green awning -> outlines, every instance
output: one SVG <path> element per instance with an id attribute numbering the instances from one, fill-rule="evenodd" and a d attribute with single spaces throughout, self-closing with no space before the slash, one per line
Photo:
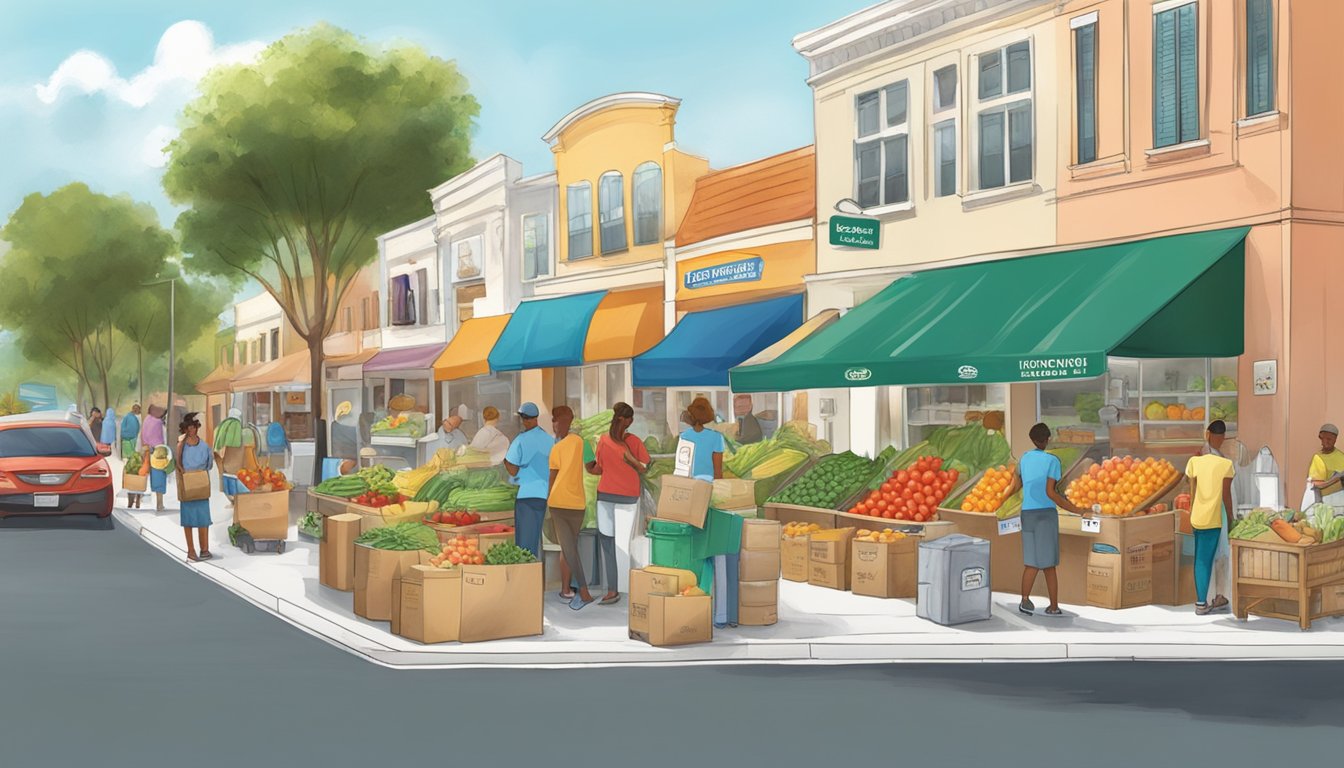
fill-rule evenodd
<path id="1" fill-rule="evenodd" d="M 1021 382 L 1096 377 L 1105 371 L 1107 357 L 1235 357 L 1243 353 L 1244 239 L 1249 229 L 1242 227 L 931 270 L 897 280 L 877 295 L 769 363 L 733 368 L 730 382 L 734 392 L 765 392 L 837 387 Z"/>

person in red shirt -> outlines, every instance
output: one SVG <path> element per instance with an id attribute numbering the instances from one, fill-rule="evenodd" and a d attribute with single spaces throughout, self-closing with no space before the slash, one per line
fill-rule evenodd
<path id="1" fill-rule="evenodd" d="M 639 500 L 642 493 L 642 477 L 647 472 L 650 458 L 643 441 L 628 432 L 634 418 L 633 408 L 628 403 L 620 402 L 613 406 L 614 417 L 609 432 L 599 438 L 594 460 L 587 464 L 587 471 L 601 477 L 598 485 L 597 508 L 599 539 L 603 554 L 608 590 L 601 602 L 605 605 L 617 602 L 621 591 L 628 589 L 630 550 L 638 515 Z"/>

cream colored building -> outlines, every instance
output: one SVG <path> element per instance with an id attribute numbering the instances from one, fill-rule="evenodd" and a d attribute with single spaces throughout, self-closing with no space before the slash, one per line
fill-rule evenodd
<path id="1" fill-rule="evenodd" d="M 808 312 L 851 309 L 904 274 L 966 261 L 1001 259 L 1054 245 L 1056 239 L 1057 109 L 1055 1 L 1047 0 L 890 0 L 794 38 L 794 48 L 807 59 L 814 97 L 817 175 L 817 274 L 808 277 Z M 939 424 L 960 423 L 965 410 L 1012 410 L 1009 384 L 941 387 L 865 387 L 817 392 L 815 423 L 838 446 L 873 455 L 884 445 L 918 440 L 922 432 Z M 830 245 L 830 219 L 838 212 L 878 219 L 881 247 L 873 250 Z M 1012 385 L 1013 393 L 1034 404 L 1033 387 Z"/>

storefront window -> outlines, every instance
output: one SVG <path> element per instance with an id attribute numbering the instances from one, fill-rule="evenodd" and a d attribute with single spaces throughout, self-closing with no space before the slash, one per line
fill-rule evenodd
<path id="1" fill-rule="evenodd" d="M 577 418 L 585 418 L 611 408 L 617 402 L 631 402 L 629 382 L 629 367 L 626 362 L 597 364 L 565 370 L 565 402 L 575 413 Z"/>
<path id="2" fill-rule="evenodd" d="M 652 437 L 663 443 L 671 436 L 672 430 L 667 418 L 667 391 L 663 389 L 643 389 L 635 388 L 632 393 L 631 405 L 634 410 L 634 423 L 630 430 L 642 438 Z"/>
<path id="3" fill-rule="evenodd" d="M 672 394 L 674 413 L 670 415 L 677 422 L 669 424 L 669 431 L 678 435 L 690 426 L 685 410 L 696 397 L 704 397 L 709 400 L 715 412 L 716 424 L 733 425 L 725 432 L 739 442 L 757 442 L 774 436 L 778 429 L 791 418 L 792 395 L 781 395 L 777 393 L 734 394 L 724 389 L 709 390 L 675 390 Z"/>
<path id="4" fill-rule="evenodd" d="M 496 374 L 449 382 L 442 384 L 442 391 L 444 396 L 445 418 L 462 410 L 466 413 L 461 430 L 471 439 L 483 425 L 482 413 L 487 406 L 494 406 L 502 414 L 498 428 L 511 438 L 517 433 L 518 419 L 512 416 L 521 403 L 519 397 L 519 374 L 512 372 L 502 372 Z"/>
<path id="5" fill-rule="evenodd" d="M 1006 411 L 1007 386 L 1002 384 L 926 387 L 906 387 L 906 445 L 913 445 L 922 441 L 935 429 L 946 426 L 961 426 L 972 420 L 994 411 L 1002 413 Z"/>
<path id="6" fill-rule="evenodd" d="M 458 327 L 467 320 L 474 316 L 474 306 L 476 299 L 486 297 L 486 289 L 484 283 L 476 283 L 468 285 L 459 285 L 454 289 L 455 305 L 455 320 Z"/>

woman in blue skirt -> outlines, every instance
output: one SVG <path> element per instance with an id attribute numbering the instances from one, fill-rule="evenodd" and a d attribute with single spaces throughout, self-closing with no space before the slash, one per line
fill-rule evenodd
<path id="1" fill-rule="evenodd" d="M 187 546 L 187 559 L 192 562 L 211 559 L 212 555 L 208 548 L 208 528 L 211 524 L 209 499 L 180 501 L 180 521 L 185 533 Z M 186 414 L 178 428 L 183 437 L 179 440 L 176 465 L 180 471 L 208 471 L 214 468 L 214 459 L 212 450 L 198 435 L 201 425 L 195 412 Z M 197 530 L 200 552 L 198 557 L 191 533 L 192 528 Z"/>

